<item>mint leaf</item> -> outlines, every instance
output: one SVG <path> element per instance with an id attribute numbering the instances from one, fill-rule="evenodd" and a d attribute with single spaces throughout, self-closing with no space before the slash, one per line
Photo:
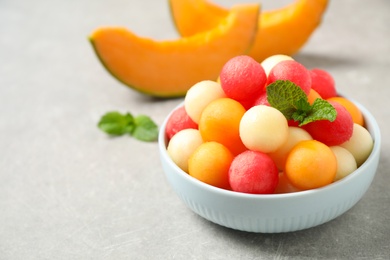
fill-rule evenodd
<path id="1" fill-rule="evenodd" d="M 302 99 L 307 100 L 307 96 L 303 90 L 292 82 L 287 80 L 278 80 L 273 83 L 267 86 L 266 90 L 269 104 L 277 109 L 283 113 L 288 120 L 292 119 L 292 115 L 295 113 L 298 108 L 297 106 L 301 104 L 297 101 Z"/>
<path id="2" fill-rule="evenodd" d="M 101 118 L 98 124 L 98 127 L 103 131 L 111 135 L 122 135 L 126 133 L 130 133 L 133 131 L 134 125 L 134 120 L 133 116 L 129 113 L 127 113 L 123 115 L 118 112 L 108 112 Z"/>
<path id="3" fill-rule="evenodd" d="M 336 119 L 337 113 L 337 112 L 334 108 L 328 101 L 321 99 L 317 98 L 314 102 L 311 108 L 311 111 L 304 120 L 300 121 L 301 122 L 300 126 L 304 125 L 311 122 L 319 120 L 328 120 L 332 122 Z"/>
<path id="4" fill-rule="evenodd" d="M 136 117 L 135 116 L 134 123 L 135 127 L 133 132 L 132 133 L 133 137 L 139 140 L 149 142 L 157 140 L 158 134 L 158 126 L 153 122 L 151 118 L 145 115 L 140 115 Z"/>
<path id="5" fill-rule="evenodd" d="M 328 101 L 321 99 L 316 99 L 312 105 L 308 102 L 307 94 L 298 86 L 289 80 L 278 80 L 267 86 L 266 90 L 267 92 L 267 99 L 271 106 L 283 113 L 287 120 L 291 120 L 298 121 L 300 126 L 319 120 L 327 120 L 332 121 L 336 120 L 337 112 L 333 106 Z"/>
<path id="6" fill-rule="evenodd" d="M 311 111 L 311 106 L 309 102 L 307 101 L 307 97 L 297 100 L 294 104 L 296 108 L 296 109 L 291 116 L 291 120 L 292 119 L 295 121 L 302 122 L 307 116 Z"/>
<path id="7" fill-rule="evenodd" d="M 145 115 L 140 115 L 136 117 L 129 113 L 123 114 L 116 112 L 108 112 L 99 120 L 98 126 L 101 130 L 111 135 L 121 135 L 128 134 L 139 140 L 149 142 L 157 140 L 158 136 L 158 127 L 151 118 Z"/>

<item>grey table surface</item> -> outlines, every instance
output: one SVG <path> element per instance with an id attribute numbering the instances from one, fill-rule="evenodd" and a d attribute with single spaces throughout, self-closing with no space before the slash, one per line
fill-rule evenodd
<path id="1" fill-rule="evenodd" d="M 107 73 L 98 61 L 87 39 L 88 35 L 96 28 L 103 25 L 123 25 L 140 35 L 160 40 L 177 38 L 166 0 L 125 0 L 95 1 L 91 0 L 47 1 L 0 0 L 0 259 L 234 259 L 390 259 L 390 155 L 389 124 L 390 80 L 390 0 L 357 0 L 331 1 L 323 22 L 302 50 L 294 58 L 310 68 L 319 67 L 331 72 L 340 91 L 358 101 L 369 109 L 378 120 L 383 137 L 379 169 L 368 192 L 353 208 L 333 221 L 307 230 L 281 234 L 258 234 L 236 231 L 213 224 L 201 218 L 185 207 L 168 184 L 162 172 L 156 143 L 144 143 L 128 137 L 110 138 L 95 127 L 99 119 L 105 112 L 114 110 L 149 115 L 159 124 L 182 99 L 158 100 L 147 97 L 125 87 Z M 276 7 L 290 1 L 271 1 L 263 0 L 263 9 Z M 216 1 L 228 7 L 235 3 L 248 1 Z"/>

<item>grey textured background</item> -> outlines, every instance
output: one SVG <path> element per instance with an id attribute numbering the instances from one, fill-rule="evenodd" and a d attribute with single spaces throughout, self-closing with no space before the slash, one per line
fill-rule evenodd
<path id="1" fill-rule="evenodd" d="M 96 27 L 103 25 L 124 25 L 140 35 L 161 39 L 172 39 L 178 37 L 171 20 L 166 0 L 71 0 L 67 1 L 53 0 L 0 0 L 0 259 L 221 259 L 390 259 L 389 155 L 390 49 L 390 0 L 357 0 L 331 1 L 323 22 L 299 54 L 294 57 L 309 68 L 319 67 L 330 71 L 336 80 L 338 89 L 367 107 L 378 120 L 383 136 L 382 151 L 379 169 L 371 187 L 359 203 L 344 215 L 326 224 L 305 231 L 283 234 L 254 234 L 230 230 L 208 222 L 189 211 L 173 192 L 162 173 L 156 143 L 143 143 L 128 137 L 110 138 L 98 130 L 96 125 L 101 115 L 112 110 L 149 115 L 160 125 L 168 112 L 183 100 L 155 100 L 139 94 L 123 86 L 103 69 L 86 38 Z M 267 9 L 290 2 L 263 0 L 263 7 Z M 226 6 L 245 1 L 214 1 Z"/>

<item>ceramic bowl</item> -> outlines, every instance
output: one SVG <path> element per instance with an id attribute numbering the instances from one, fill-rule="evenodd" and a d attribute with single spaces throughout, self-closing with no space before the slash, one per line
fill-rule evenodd
<path id="1" fill-rule="evenodd" d="M 366 126 L 374 140 L 374 147 L 368 159 L 355 171 L 341 180 L 321 188 L 310 190 L 284 194 L 258 195 L 241 193 L 217 188 L 199 181 L 180 169 L 170 158 L 166 150 L 167 144 L 165 133 L 165 126 L 170 114 L 160 128 L 159 139 L 159 151 L 163 170 L 169 183 L 178 196 L 191 210 L 207 220 L 226 227 L 247 232 L 270 233 L 291 232 L 310 228 L 325 223 L 338 217 L 350 209 L 363 197 L 370 185 L 375 175 L 379 163 L 381 140 L 380 129 L 374 117 L 366 108 L 354 101 L 361 110 L 365 118 Z"/>

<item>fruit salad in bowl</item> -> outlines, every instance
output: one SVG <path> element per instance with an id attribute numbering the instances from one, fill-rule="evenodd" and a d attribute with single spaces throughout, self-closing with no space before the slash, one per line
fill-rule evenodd
<path id="1" fill-rule="evenodd" d="M 312 227 L 325 223 L 343 214 L 359 201 L 370 185 L 378 167 L 381 139 L 379 127 L 375 119 L 369 111 L 353 99 L 338 94 L 334 79 L 327 71 L 320 69 L 309 69 L 289 56 L 283 55 L 274 55 L 259 63 L 249 56 L 242 55 L 230 59 L 223 67 L 218 79 L 198 82 L 189 89 L 182 103 L 169 114 L 160 129 L 159 138 L 159 149 L 164 172 L 173 189 L 188 207 L 201 216 L 220 225 L 244 231 L 270 233 L 295 231 Z"/>

